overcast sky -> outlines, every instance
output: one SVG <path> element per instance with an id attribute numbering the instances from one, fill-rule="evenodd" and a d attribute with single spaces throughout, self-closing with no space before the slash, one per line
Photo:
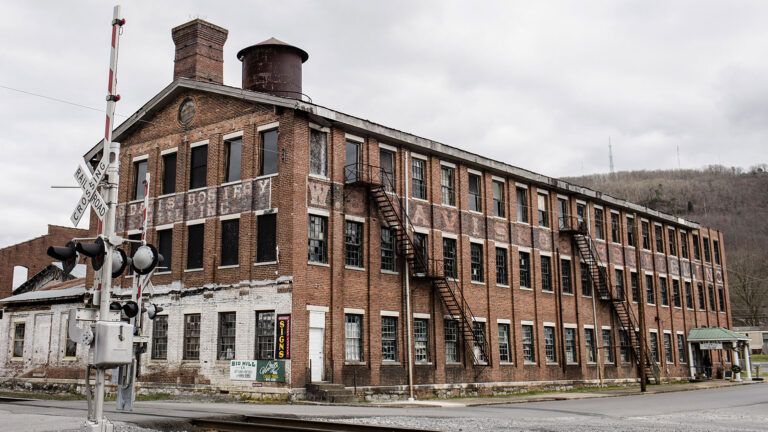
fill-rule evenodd
<path id="1" fill-rule="evenodd" d="M 169 29 L 198 16 L 230 30 L 225 49 L 225 84 L 240 86 L 240 63 L 234 55 L 242 48 L 273 36 L 304 49 L 311 55 L 304 67 L 304 91 L 318 104 L 552 176 L 568 176 L 608 171 L 608 138 L 612 139 L 616 170 L 677 168 L 679 147 L 680 167 L 694 168 L 716 163 L 746 167 L 767 160 L 765 147 L 768 119 L 768 1 L 538 1 L 278 1 L 130 1 L 122 6 L 127 23 L 121 41 L 118 92 L 123 96 L 117 107 L 120 122 L 172 81 L 174 48 Z M 0 17 L 0 185 L 0 247 L 43 234 L 48 223 L 70 226 L 69 216 L 80 193 L 74 190 L 53 190 L 50 185 L 74 185 L 72 174 L 84 153 L 101 138 L 103 113 L 5 89 L 9 87 L 104 110 L 112 5 L 103 1 L 4 1 Z"/>

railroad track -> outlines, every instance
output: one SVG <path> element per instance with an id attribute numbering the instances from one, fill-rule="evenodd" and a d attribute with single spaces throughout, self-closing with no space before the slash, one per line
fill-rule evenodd
<path id="1" fill-rule="evenodd" d="M 396 432 L 412 431 L 416 429 L 410 429 L 394 427 L 367 425 L 357 423 L 339 423 L 320 421 L 312 421 L 293 418 L 266 416 L 244 416 L 237 420 L 208 418 L 191 420 L 191 424 L 203 430 L 221 432 L 240 432 L 273 431 L 277 432 L 290 431 L 319 432 Z"/>

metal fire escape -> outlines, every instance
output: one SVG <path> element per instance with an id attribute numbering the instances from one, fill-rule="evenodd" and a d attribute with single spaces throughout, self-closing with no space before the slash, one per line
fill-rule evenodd
<path id="1" fill-rule="evenodd" d="M 488 365 L 488 351 L 487 338 L 480 331 L 476 334 L 474 330 L 475 319 L 457 281 L 445 276 L 441 260 L 430 259 L 425 246 L 414 240 L 412 224 L 409 217 L 402 209 L 402 198 L 395 193 L 394 179 L 379 167 L 367 164 L 358 163 L 345 166 L 345 185 L 350 186 L 361 186 L 366 189 L 371 200 L 376 206 L 389 227 L 394 231 L 396 242 L 396 249 L 408 266 L 412 277 L 429 280 L 438 293 L 448 313 L 456 319 L 466 352 L 470 353 L 475 365 L 482 368 Z"/>
<path id="2" fill-rule="evenodd" d="M 575 218 L 565 218 L 563 222 L 565 226 L 560 230 L 561 234 L 571 234 L 581 256 L 589 271 L 589 279 L 601 300 L 610 302 L 612 309 L 615 313 L 622 328 L 627 335 L 633 358 L 639 367 L 643 367 L 647 378 L 653 377 L 656 383 L 660 383 L 660 369 L 647 343 L 641 343 L 638 321 L 632 309 L 625 301 L 625 292 L 620 293 L 616 291 L 607 273 L 606 268 L 601 262 L 593 240 L 588 231 L 586 223 Z M 640 365 L 640 350 L 644 351 L 645 365 Z"/>

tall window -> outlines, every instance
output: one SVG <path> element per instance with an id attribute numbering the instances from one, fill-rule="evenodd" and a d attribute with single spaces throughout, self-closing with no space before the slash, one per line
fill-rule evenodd
<path id="1" fill-rule="evenodd" d="M 24 355 L 24 351 L 25 331 L 26 327 L 25 323 L 16 323 L 14 326 L 13 352 L 13 357 L 18 358 L 22 358 Z"/>
<path id="2" fill-rule="evenodd" d="M 205 224 L 188 225 L 187 259 L 187 269 L 199 269 L 203 268 L 204 236 L 204 232 Z"/>
<path id="3" fill-rule="evenodd" d="M 455 239 L 443 237 L 443 265 L 445 277 L 456 279 L 458 276 L 456 261 L 457 249 L 457 242 Z"/>
<path id="4" fill-rule="evenodd" d="M 556 347 L 555 328 L 550 326 L 545 326 L 544 329 L 545 353 L 545 358 L 548 363 L 553 363 L 557 362 Z"/>
<path id="5" fill-rule="evenodd" d="M 661 303 L 662 306 L 668 306 L 669 304 L 669 295 L 668 290 L 667 281 L 665 277 L 659 277 L 659 285 L 660 291 L 659 291 Z"/>
<path id="6" fill-rule="evenodd" d="M 328 177 L 327 166 L 327 133 L 314 129 L 310 129 L 310 174 L 324 177 Z"/>
<path id="7" fill-rule="evenodd" d="M 65 318 L 62 322 L 63 328 L 66 335 L 64 354 L 64 358 L 73 358 L 77 356 L 77 344 L 70 336 L 67 330 L 68 326 L 68 318 Z"/>
<path id="8" fill-rule="evenodd" d="M 518 187 L 516 189 L 516 202 L 517 220 L 518 222 L 527 223 L 529 222 L 528 209 L 529 205 L 528 202 L 528 191 L 526 188 Z"/>
<path id="9" fill-rule="evenodd" d="M 230 360 L 235 358 L 236 312 L 220 312 L 218 315 L 219 319 L 217 351 L 217 359 L 222 360 Z"/>
<path id="10" fill-rule="evenodd" d="M 615 243 L 621 243 L 620 232 L 620 227 L 619 214 L 611 212 L 611 241 Z"/>
<path id="11" fill-rule="evenodd" d="M 681 239 L 680 245 L 681 249 L 681 254 L 682 258 L 687 259 L 689 258 L 688 245 L 688 236 L 686 232 L 681 231 L 680 233 Z"/>
<path id="12" fill-rule="evenodd" d="M 725 312 L 726 308 L 725 304 L 724 289 L 722 286 L 718 286 L 717 290 L 718 292 L 719 311 L 721 312 Z"/>
<path id="13" fill-rule="evenodd" d="M 395 253 L 395 229 L 383 226 L 381 228 L 381 241 L 380 245 L 381 249 L 381 269 L 388 271 L 397 271 Z"/>
<path id="14" fill-rule="evenodd" d="M 585 346 L 587 354 L 587 361 L 590 363 L 595 363 L 597 358 L 596 353 L 595 334 L 593 328 L 584 328 L 585 336 Z"/>
<path id="15" fill-rule="evenodd" d="M 687 363 L 687 358 L 688 358 L 686 346 L 684 336 L 683 334 L 676 334 L 677 340 L 678 357 L 679 363 Z"/>
<path id="16" fill-rule="evenodd" d="M 596 239 L 605 240 L 605 224 L 604 213 L 603 209 L 599 208 L 594 208 L 595 218 L 595 222 L 594 220 L 595 226 L 594 235 Z"/>
<path id="17" fill-rule="evenodd" d="M 627 226 L 627 241 L 629 246 L 636 246 L 635 237 L 635 221 L 634 217 L 630 216 L 626 216 Z"/>
<path id="18" fill-rule="evenodd" d="M 660 253 L 664 253 L 664 249 L 663 232 L 661 225 L 654 225 L 654 231 L 656 248 L 656 252 Z"/>
<path id="19" fill-rule="evenodd" d="M 270 214 L 257 215 L 257 233 L 256 262 L 277 262 L 276 225 L 277 213 L 272 213 Z"/>
<path id="20" fill-rule="evenodd" d="M 414 339 L 414 355 L 416 363 L 425 363 L 429 362 L 429 342 L 428 319 L 414 319 L 413 323 Z"/>
<path id="21" fill-rule="evenodd" d="M 560 259 L 561 273 L 561 284 L 563 293 L 572 294 L 573 292 L 573 285 L 572 276 L 571 261 L 566 259 Z"/>
<path id="22" fill-rule="evenodd" d="M 508 258 L 507 249 L 498 247 L 496 249 L 496 283 L 500 285 L 509 285 L 508 274 Z"/>
<path id="23" fill-rule="evenodd" d="M 664 341 L 665 359 L 667 363 L 674 363 L 674 358 L 672 340 L 672 335 L 668 333 L 664 333 L 663 336 Z"/>
<path id="24" fill-rule="evenodd" d="M 510 339 L 510 325 L 505 323 L 499 323 L 498 326 L 498 336 L 499 350 L 500 362 L 507 363 L 512 362 L 510 347 L 511 346 Z"/>
<path id="25" fill-rule="evenodd" d="M 630 272 L 630 277 L 632 297 L 632 302 L 640 302 L 639 281 L 637 272 Z"/>
<path id="26" fill-rule="evenodd" d="M 576 328 L 564 328 L 565 342 L 565 348 L 566 362 L 569 364 L 573 364 L 578 363 L 578 355 L 576 339 Z"/>
<path id="27" fill-rule="evenodd" d="M 192 148 L 190 158 L 190 179 L 189 190 L 205 187 L 207 186 L 207 169 L 208 147 L 207 145 L 201 145 Z"/>
<path id="28" fill-rule="evenodd" d="M 168 315 L 158 315 L 152 322 L 152 344 L 151 359 L 167 359 L 168 325 Z"/>
<path id="29" fill-rule="evenodd" d="M 363 268 L 363 223 L 351 221 L 346 221 L 345 226 L 345 265 L 354 267 Z"/>
<path id="30" fill-rule="evenodd" d="M 234 139 L 225 141 L 224 143 L 225 151 L 225 182 L 233 182 L 241 179 L 242 140 L 242 136 Z"/>
<path id="31" fill-rule="evenodd" d="M 580 275 L 582 290 L 582 295 L 584 296 L 591 297 L 593 294 L 593 285 L 589 269 L 586 263 L 582 262 L 580 264 Z"/>
<path id="32" fill-rule="evenodd" d="M 476 243 L 471 243 L 471 280 L 477 282 L 484 282 L 483 261 L 483 245 Z"/>
<path id="33" fill-rule="evenodd" d="M 418 233 L 414 233 L 413 241 L 414 247 L 414 253 L 419 256 L 424 266 L 428 265 L 428 235 L 425 233 L 420 233 L 416 232 Z M 428 269 L 424 268 L 417 268 L 415 273 L 423 273 Z M 416 265 L 420 265 L 417 261 Z"/>
<path id="34" fill-rule="evenodd" d="M 487 359 L 482 347 L 486 346 L 485 345 L 486 337 L 486 327 L 485 322 L 475 321 L 473 322 L 474 350 L 476 359 L 482 363 L 487 363 L 488 359 Z"/>
<path id="35" fill-rule="evenodd" d="M 347 140 L 345 146 L 345 180 L 348 182 L 353 182 L 358 180 L 361 167 L 358 165 L 361 163 L 360 154 L 360 145 L 358 142 Z"/>
<path id="36" fill-rule="evenodd" d="M 147 159 L 134 163 L 134 189 L 133 200 L 139 200 L 144 199 L 145 195 L 145 184 L 147 169 Z"/>
<path id="37" fill-rule="evenodd" d="M 711 262 L 711 258 L 710 243 L 709 238 L 703 237 L 703 242 L 704 258 L 706 262 Z"/>
<path id="38" fill-rule="evenodd" d="M 261 161 L 259 175 L 263 176 L 264 175 L 276 174 L 278 171 L 278 130 L 276 129 L 261 132 L 261 150 L 260 148 Z"/>
<path id="39" fill-rule="evenodd" d="M 586 204 L 577 202 L 576 209 L 576 216 L 579 227 L 583 226 L 587 226 L 585 225 L 587 214 L 587 209 Z"/>
<path id="40" fill-rule="evenodd" d="M 469 209 L 478 212 L 482 212 L 482 192 L 481 177 L 482 176 L 470 173 L 468 181 L 469 201 Z"/>
<path id="41" fill-rule="evenodd" d="M 394 192 L 396 179 L 395 172 L 395 153 L 391 151 L 381 148 L 379 153 L 380 175 L 382 183 L 386 191 L 390 192 Z"/>
<path id="42" fill-rule="evenodd" d="M 345 360 L 350 361 L 363 361 L 363 349 L 362 326 L 362 315 L 352 314 L 345 314 Z"/>
<path id="43" fill-rule="evenodd" d="M 222 232 L 221 243 L 221 266 L 237 265 L 239 261 L 239 219 L 230 219 L 221 221 L 221 228 Z"/>
<path id="44" fill-rule="evenodd" d="M 163 258 L 163 262 L 158 266 L 158 272 L 171 271 L 173 263 L 173 229 L 167 229 L 165 230 L 161 230 L 157 232 L 158 242 L 158 251 Z"/>
<path id="45" fill-rule="evenodd" d="M 398 361 L 397 352 L 397 317 L 389 316 L 382 316 L 382 361 Z"/>
<path id="46" fill-rule="evenodd" d="M 531 288 L 531 274 L 530 257 L 530 253 L 528 252 L 519 251 L 519 259 L 520 287 Z"/>
<path id="47" fill-rule="evenodd" d="M 669 254 L 672 255 L 677 255 L 677 249 L 676 238 L 675 229 L 673 228 L 668 228 L 668 240 Z"/>
<path id="48" fill-rule="evenodd" d="M 564 198 L 558 198 L 557 203 L 558 201 L 558 225 L 559 229 L 563 229 L 567 227 L 568 221 L 568 201 Z"/>
<path id="49" fill-rule="evenodd" d="M 654 331 L 651 331 L 649 340 L 650 344 L 651 351 L 651 355 L 654 361 L 658 363 L 660 360 L 658 333 Z"/>
<path id="50" fill-rule="evenodd" d="M 184 317 L 184 336 L 183 359 L 188 360 L 198 360 L 200 352 L 200 334 L 201 314 L 186 314 Z"/>
<path id="51" fill-rule="evenodd" d="M 327 219 L 326 217 L 309 214 L 309 219 L 308 257 L 308 262 L 327 263 Z"/>
<path id="52" fill-rule="evenodd" d="M 538 206 L 538 225 L 542 227 L 550 227 L 549 218 L 549 210 L 548 195 L 540 193 L 537 194 Z"/>
<path id="53" fill-rule="evenodd" d="M 171 194 L 176 192 L 177 159 L 177 152 L 172 152 L 162 156 L 163 164 L 162 193 L 163 194 Z"/>
<path id="54" fill-rule="evenodd" d="M 695 260 L 700 260 L 701 258 L 699 240 L 699 236 L 696 234 L 692 234 L 693 250 L 693 255 Z"/>
<path id="55" fill-rule="evenodd" d="M 620 354 L 620 358 L 621 362 L 626 363 L 630 361 L 631 351 L 630 345 L 629 334 L 625 329 L 619 329 Z"/>
<path id="56" fill-rule="evenodd" d="M 525 363 L 535 363 L 535 352 L 534 339 L 533 326 L 528 324 L 522 324 L 522 334 L 523 356 Z"/>
<path id="57" fill-rule="evenodd" d="M 426 176 L 426 171 L 425 169 L 426 161 L 416 158 L 412 158 L 412 187 L 413 191 L 412 193 L 414 198 L 427 199 Z"/>
<path id="58" fill-rule="evenodd" d="M 720 265 L 721 263 L 720 250 L 719 241 L 715 239 L 713 239 L 713 243 L 714 263 Z"/>
<path id="59" fill-rule="evenodd" d="M 705 294 L 703 284 L 699 282 L 697 285 L 698 305 L 699 310 L 705 310 L 706 308 Z"/>
<path id="60" fill-rule="evenodd" d="M 505 200 L 504 183 L 499 181 L 494 180 L 492 183 L 493 201 L 493 215 L 499 217 L 505 217 Z"/>
<path id="61" fill-rule="evenodd" d="M 442 165 L 441 168 L 441 192 L 442 204 L 448 205 L 455 206 L 455 172 L 454 168 Z"/>
<path id="62" fill-rule="evenodd" d="M 619 269 L 615 269 L 616 291 L 617 298 L 620 300 L 625 300 L 625 289 L 623 275 L 623 270 Z"/>
<path id="63" fill-rule="evenodd" d="M 676 307 L 682 307 L 682 303 L 679 280 L 673 279 L 672 281 L 672 285 L 673 305 Z"/>
<path id="64" fill-rule="evenodd" d="M 458 324 L 456 320 L 450 319 L 446 319 L 444 323 L 445 354 L 447 363 L 455 363 L 459 362 L 458 339 Z"/>
<path id="65" fill-rule="evenodd" d="M 275 311 L 263 311 L 261 312 L 256 312 L 256 322 L 255 359 L 274 359 L 275 343 Z"/>
<path id="66" fill-rule="evenodd" d="M 653 275 L 645 275 L 645 282 L 646 298 L 647 304 L 655 304 L 655 299 L 654 280 Z"/>
<path id="67" fill-rule="evenodd" d="M 604 358 L 606 363 L 611 364 L 615 362 L 614 357 L 612 330 L 610 329 L 602 329 L 602 337 L 604 354 Z"/>
<path id="68" fill-rule="evenodd" d="M 716 309 L 714 288 L 712 284 L 708 284 L 709 304 L 709 308 L 711 311 L 715 311 Z"/>
<path id="69" fill-rule="evenodd" d="M 541 258 L 541 265 L 542 287 L 542 291 L 553 291 L 552 278 L 552 272 L 551 257 L 542 255 Z"/>
<path id="70" fill-rule="evenodd" d="M 650 250 L 650 227 L 649 222 L 645 221 L 641 221 L 642 248 L 645 250 Z"/>

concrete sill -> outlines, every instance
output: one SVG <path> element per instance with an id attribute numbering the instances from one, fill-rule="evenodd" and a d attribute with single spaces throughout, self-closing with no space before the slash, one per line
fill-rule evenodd
<path id="1" fill-rule="evenodd" d="M 345 269 L 350 270 L 359 271 L 363 271 L 363 272 L 367 269 L 360 267 L 350 266 L 346 266 L 345 264 Z"/>
<path id="2" fill-rule="evenodd" d="M 188 190 L 187 193 L 192 193 L 206 190 L 208 187 L 206 186 L 205 186 L 197 188 Z"/>
<path id="3" fill-rule="evenodd" d="M 153 274 L 155 275 L 169 275 L 173 273 L 170 271 L 164 271 L 162 272 L 157 272 Z"/>
<path id="4" fill-rule="evenodd" d="M 400 275 L 400 273 L 396 271 L 384 270 L 380 270 L 381 274 L 394 275 Z"/>
<path id="5" fill-rule="evenodd" d="M 276 261 L 268 261 L 266 262 L 257 262 L 253 263 L 254 266 L 258 266 L 275 265 L 279 263 Z"/>
<path id="6" fill-rule="evenodd" d="M 326 263 L 314 262 L 308 261 L 308 263 L 306 264 L 313 266 L 326 267 L 330 268 L 330 264 Z"/>
<path id="7" fill-rule="evenodd" d="M 471 281 L 471 284 L 484 286 L 486 284 L 483 282 L 475 281 Z"/>
<path id="8" fill-rule="evenodd" d="M 241 184 L 242 182 L 242 178 L 241 180 L 237 180 L 229 182 L 222 183 L 220 186 L 222 187 L 227 186 L 235 185 L 237 184 Z"/>
<path id="9" fill-rule="evenodd" d="M 431 366 L 434 364 L 431 362 L 414 362 L 414 365 L 417 366 Z"/>
<path id="10" fill-rule="evenodd" d="M 510 285 L 500 284 L 496 284 L 497 287 L 504 288 L 510 288 Z"/>
<path id="11" fill-rule="evenodd" d="M 401 366 L 401 362 L 397 361 L 383 361 L 381 365 L 384 366 Z"/>
<path id="12" fill-rule="evenodd" d="M 314 179 L 317 180 L 330 181 L 330 178 L 327 176 L 320 175 L 316 174 L 308 174 L 308 178 Z"/>
<path id="13" fill-rule="evenodd" d="M 230 265 L 218 266 L 218 269 L 230 269 L 239 267 L 239 264 L 235 264 L 237 265 Z"/>
<path id="14" fill-rule="evenodd" d="M 530 362 L 526 361 L 522 364 L 525 366 L 530 366 L 534 367 L 538 366 L 537 363 L 533 362 Z"/>
<path id="15" fill-rule="evenodd" d="M 366 362 L 362 361 L 345 361 L 344 364 L 346 366 L 365 366 L 366 364 Z"/>
<path id="16" fill-rule="evenodd" d="M 279 173 L 272 173 L 274 174 L 270 174 L 258 176 L 253 179 L 255 180 L 261 180 L 270 178 L 278 176 Z"/>
<path id="17" fill-rule="evenodd" d="M 529 291 L 533 291 L 533 288 L 525 287 L 521 286 L 520 289 L 522 290 Z"/>
<path id="18" fill-rule="evenodd" d="M 197 268 L 195 269 L 185 269 L 184 272 L 186 273 L 199 272 L 203 271 L 203 268 Z"/>

